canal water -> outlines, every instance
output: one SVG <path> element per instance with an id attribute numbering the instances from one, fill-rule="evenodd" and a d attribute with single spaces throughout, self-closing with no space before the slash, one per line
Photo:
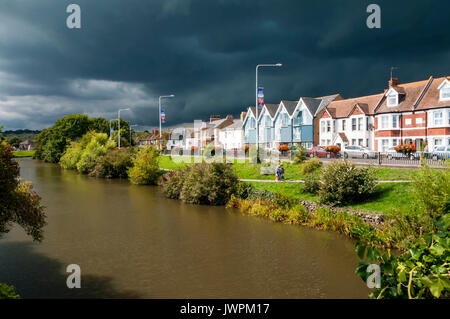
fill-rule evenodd
<path id="1" fill-rule="evenodd" d="M 0 281 L 16 286 L 20 294 L 25 298 L 255 298 L 366 298 L 369 290 L 354 273 L 358 261 L 355 255 L 353 242 L 337 234 L 301 227 L 281 224 L 241 214 L 237 211 L 218 207 L 187 205 L 179 201 L 166 199 L 157 187 L 132 185 L 124 180 L 109 180 L 92 178 L 61 169 L 55 165 L 23 158 L 20 162 L 22 178 L 32 181 L 46 208 L 49 223 L 45 228 L 45 237 L 42 243 L 35 243 L 17 226 L 0 240 Z M 68 289 L 66 268 L 70 263 L 81 266 L 81 289 Z"/>

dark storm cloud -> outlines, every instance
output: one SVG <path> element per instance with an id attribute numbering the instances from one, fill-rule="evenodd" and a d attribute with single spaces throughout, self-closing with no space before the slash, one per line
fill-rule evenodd
<path id="1" fill-rule="evenodd" d="M 79 0 L 66 1 L 58 0 L 3 0 L 0 4 L 0 123 L 10 128 L 42 128 L 67 113 L 86 113 L 113 118 L 119 107 L 130 106 L 134 111 L 124 116 L 141 125 L 155 125 L 157 121 L 157 96 L 173 92 L 177 97 L 164 101 L 168 124 L 187 122 L 215 113 L 236 115 L 254 101 L 255 66 L 259 63 L 283 62 L 283 68 L 262 70 L 259 83 L 265 87 L 266 101 L 276 103 L 281 99 L 297 99 L 301 96 L 317 96 L 340 93 L 346 97 L 375 93 L 385 88 L 391 66 L 401 67 L 395 73 L 404 81 L 422 80 L 431 76 L 450 75 L 450 34 L 448 30 L 448 1 L 301 1 L 167 0 L 162 1 L 120 0 L 97 1 Z M 66 26 L 66 6 L 71 3 L 80 4 L 82 11 L 82 30 L 69 30 Z M 371 30 L 366 27 L 366 5 L 376 2 L 382 9 L 382 30 Z"/>

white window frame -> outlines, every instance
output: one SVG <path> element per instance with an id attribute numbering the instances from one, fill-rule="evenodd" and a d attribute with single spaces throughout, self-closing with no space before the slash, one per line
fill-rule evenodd
<path id="1" fill-rule="evenodd" d="M 358 131 L 362 131 L 363 129 L 363 120 L 362 122 L 363 118 L 361 117 L 360 116 L 357 120 L 357 129 Z"/>
<path id="2" fill-rule="evenodd" d="M 384 115 L 380 116 L 380 129 L 389 129 L 389 116 L 387 115 Z"/>
<path id="3" fill-rule="evenodd" d="M 443 112 L 441 111 L 434 111 L 433 114 L 433 125 L 436 126 L 443 125 Z M 435 116 L 438 114 L 440 114 L 440 116 L 438 117 Z"/>
<path id="4" fill-rule="evenodd" d="M 447 85 L 447 86 L 441 88 L 440 91 L 440 101 L 450 101 L 450 86 Z"/>
<path id="5" fill-rule="evenodd" d="M 399 127 L 399 115 L 392 115 L 392 128 L 394 129 L 398 129 Z M 396 124 L 394 127 L 394 120 Z"/>
<path id="6" fill-rule="evenodd" d="M 412 119 L 411 118 L 407 118 L 406 120 L 405 118 L 405 125 L 412 125 Z"/>
<path id="7" fill-rule="evenodd" d="M 393 107 L 398 106 L 398 93 L 392 93 L 387 96 L 387 106 L 389 107 Z"/>

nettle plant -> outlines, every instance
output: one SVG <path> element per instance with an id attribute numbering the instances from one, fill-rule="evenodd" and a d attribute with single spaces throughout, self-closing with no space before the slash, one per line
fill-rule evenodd
<path id="1" fill-rule="evenodd" d="M 356 274 L 360 276 L 363 280 L 367 282 L 372 272 L 370 267 L 375 263 L 379 266 L 380 272 L 380 284 L 368 297 L 380 299 L 389 298 L 413 299 L 450 298 L 450 233 L 449 229 L 450 223 L 450 214 L 446 214 L 436 220 L 435 224 L 439 231 L 436 233 L 426 235 L 409 248 L 406 253 L 398 257 L 393 257 L 388 249 L 386 253 L 382 254 L 374 247 L 367 247 L 361 242 L 356 245 L 356 252 L 360 259 L 366 258 L 370 261 L 361 261 L 356 270 Z"/>

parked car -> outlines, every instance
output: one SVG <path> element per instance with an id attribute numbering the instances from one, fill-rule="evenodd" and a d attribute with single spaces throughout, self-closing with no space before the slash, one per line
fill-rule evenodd
<path id="1" fill-rule="evenodd" d="M 440 146 L 436 147 L 430 155 L 430 156 L 433 160 L 444 159 L 450 159 L 450 146 Z"/>
<path id="2" fill-rule="evenodd" d="M 390 160 L 393 159 L 405 159 L 416 160 L 420 159 L 420 152 L 416 152 L 409 154 L 410 155 L 401 152 L 397 152 L 394 147 L 391 147 L 385 152 L 386 158 Z"/>
<path id="3" fill-rule="evenodd" d="M 353 145 L 351 146 L 344 146 L 341 152 L 343 154 L 344 158 L 362 158 L 366 159 L 371 158 L 376 158 L 376 152 L 372 151 L 367 148 L 357 145 Z"/>
<path id="4" fill-rule="evenodd" d="M 313 146 L 309 151 L 308 153 L 309 157 L 314 157 L 333 158 L 338 157 L 339 155 L 332 152 L 327 152 L 323 146 Z"/>

